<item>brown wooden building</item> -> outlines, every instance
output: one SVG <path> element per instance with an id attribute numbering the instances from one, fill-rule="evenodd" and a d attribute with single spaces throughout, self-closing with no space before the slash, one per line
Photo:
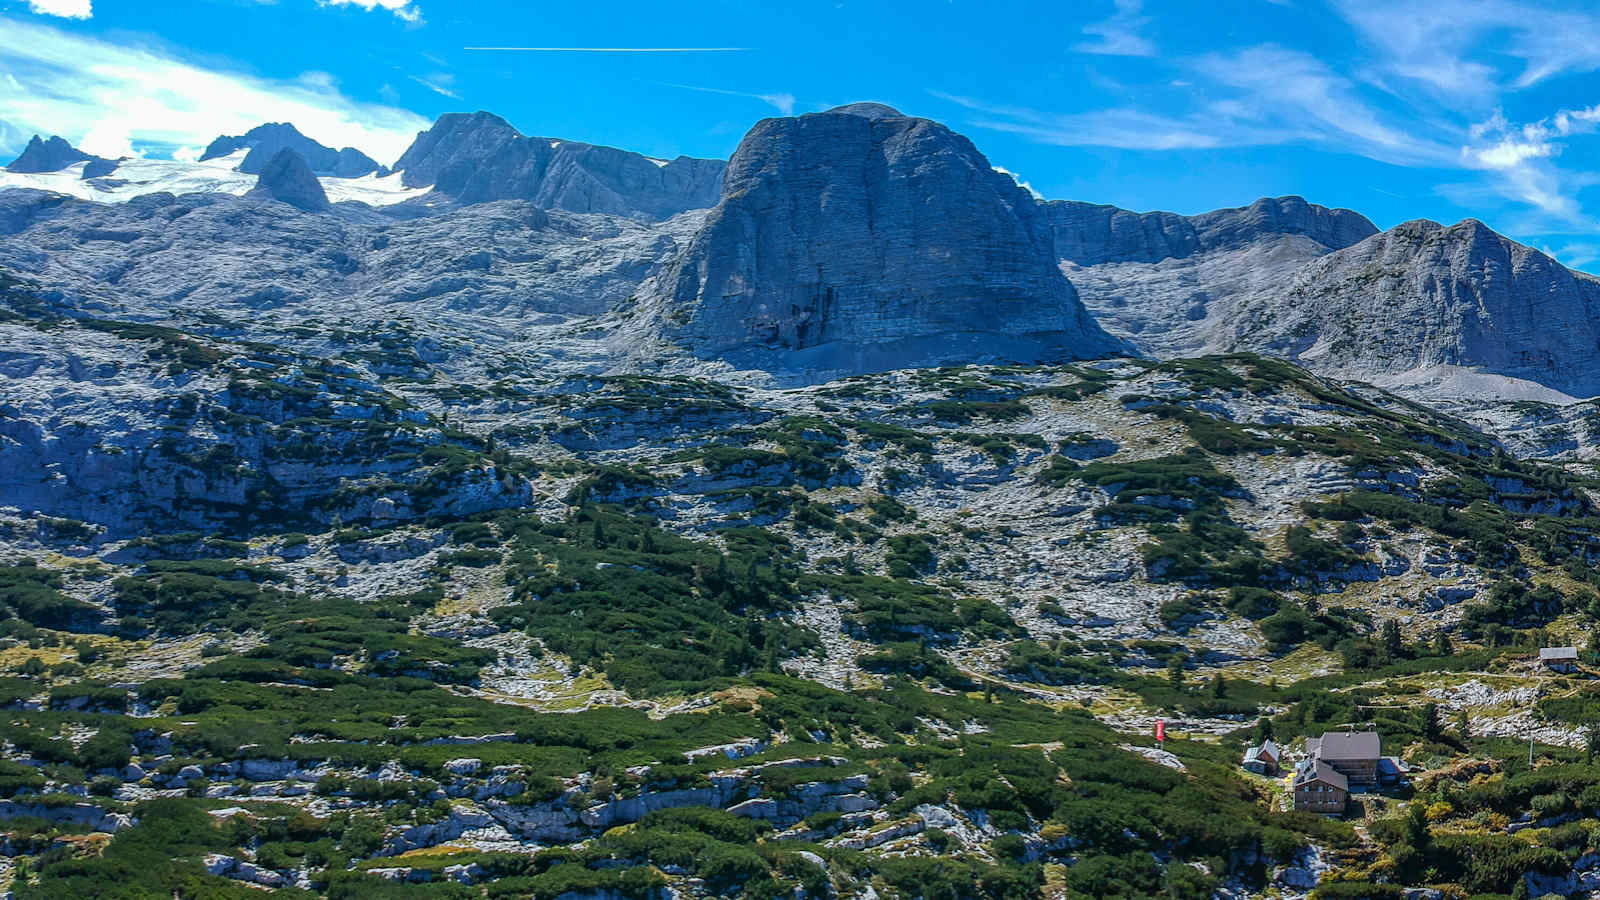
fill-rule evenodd
<path id="1" fill-rule="evenodd" d="M 1292 784 L 1294 810 L 1325 814 L 1340 815 L 1344 813 L 1349 799 L 1349 787 L 1347 778 L 1327 764 L 1310 759 L 1301 762 L 1297 768 Z"/>

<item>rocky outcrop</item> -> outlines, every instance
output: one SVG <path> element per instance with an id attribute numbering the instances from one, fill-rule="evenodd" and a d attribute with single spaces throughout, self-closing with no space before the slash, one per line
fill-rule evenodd
<path id="1" fill-rule="evenodd" d="M 309 165 L 294 149 L 279 150 L 259 173 L 256 187 L 246 196 L 275 199 L 307 212 L 324 212 L 330 205 L 327 195 Z"/>
<path id="2" fill-rule="evenodd" d="M 1442 366 L 1469 367 L 1583 396 L 1600 394 L 1600 279 L 1570 271 L 1541 252 L 1512 241 L 1470 219 L 1449 228 L 1427 220 L 1406 223 L 1305 266 L 1279 297 L 1264 296 L 1237 310 L 1230 342 L 1236 348 L 1257 350 L 1298 361 L 1317 370 L 1368 379 Z"/>
<path id="3" fill-rule="evenodd" d="M 857 104 L 818 114 L 764 120 L 747 134 L 729 165 L 721 201 L 687 249 L 655 283 L 644 306 L 660 335 L 700 356 L 812 378 L 832 374 L 981 360 L 1031 361 L 1096 357 L 1123 349 L 1094 323 L 1053 261 L 1046 224 L 1033 197 L 991 166 L 970 142 L 943 126 L 875 104 Z"/>
<path id="4" fill-rule="evenodd" d="M 540 208 L 626 216 L 648 220 L 664 219 L 687 210 L 708 208 L 716 203 L 725 165 L 722 161 L 682 157 L 669 161 L 652 159 L 635 153 L 573 141 L 524 136 L 503 119 L 482 111 L 471 114 L 445 114 L 428 131 L 422 132 L 395 165 L 406 187 L 430 187 L 465 204 L 510 199 L 528 199 Z"/>
<path id="5" fill-rule="evenodd" d="M 39 135 L 34 135 L 20 156 L 6 167 L 9 172 L 25 174 L 55 172 L 60 171 L 78 162 L 87 162 L 81 177 L 88 179 L 109 174 L 117 168 L 117 161 L 95 156 L 79 150 L 59 136 L 53 136 L 47 140 L 42 140 Z"/>
<path id="6" fill-rule="evenodd" d="M 200 157 L 201 161 L 227 156 L 247 147 L 248 152 L 237 170 L 249 174 L 260 174 L 279 153 L 286 149 L 294 151 L 304 158 L 312 171 L 319 175 L 344 178 L 359 177 L 374 173 L 386 174 L 387 170 L 364 153 L 351 147 L 336 150 L 301 134 L 291 123 L 266 123 L 238 136 L 220 136 L 211 142 Z"/>

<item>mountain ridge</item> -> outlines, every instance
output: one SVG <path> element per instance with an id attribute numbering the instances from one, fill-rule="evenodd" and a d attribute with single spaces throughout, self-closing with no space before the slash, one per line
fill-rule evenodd
<path id="1" fill-rule="evenodd" d="M 725 162 L 684 157 L 669 161 L 655 160 L 633 152 L 574 141 L 526 136 L 497 115 L 481 111 L 474 113 L 447 113 L 419 135 L 394 165 L 406 187 L 430 187 L 463 203 L 525 198 L 545 207 L 573 212 L 598 213 L 662 220 L 687 210 L 708 208 L 716 203 Z"/>
<path id="2" fill-rule="evenodd" d="M 248 174 L 259 174 L 283 149 L 292 149 L 304 159 L 312 171 L 319 175 L 344 178 L 354 178 L 372 174 L 385 175 L 388 171 L 365 153 L 350 146 L 336 150 L 302 134 L 292 123 L 263 123 L 238 136 L 219 136 L 212 141 L 198 158 L 201 162 L 230 155 L 244 149 L 249 151 L 238 166 L 238 171 Z"/>

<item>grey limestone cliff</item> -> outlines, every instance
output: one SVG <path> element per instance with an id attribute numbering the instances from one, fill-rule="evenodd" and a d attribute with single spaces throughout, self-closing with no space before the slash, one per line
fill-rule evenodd
<path id="1" fill-rule="evenodd" d="M 1469 367 L 1538 383 L 1577 396 L 1600 394 L 1600 279 L 1567 269 L 1544 254 L 1503 237 L 1472 218 L 1449 228 L 1430 221 L 1408 222 L 1305 266 L 1277 299 L 1264 296 L 1240 308 L 1233 326 L 1231 345 L 1295 359 L 1319 370 L 1368 377 L 1442 366 Z"/>
<path id="2" fill-rule="evenodd" d="M 762 120 L 748 133 L 730 162 L 721 201 L 685 252 L 653 286 L 645 304 L 662 336 L 705 358 L 723 358 L 740 366 L 819 374 L 986 360 L 1030 361 L 1095 357 L 1125 349 L 1096 325 L 1054 263 L 1041 210 L 1030 195 L 994 169 L 967 139 L 932 121 L 906 116 L 879 104 L 857 104 L 818 114 Z"/>

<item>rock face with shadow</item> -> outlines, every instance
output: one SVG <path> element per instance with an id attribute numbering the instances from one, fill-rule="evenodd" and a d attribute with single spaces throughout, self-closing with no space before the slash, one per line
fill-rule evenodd
<path id="1" fill-rule="evenodd" d="M 1047 220 L 1034 198 L 999 171 L 965 138 L 932 121 L 905 116 L 880 104 L 855 104 L 817 114 L 762 120 L 747 134 L 729 164 L 720 202 L 681 256 L 648 288 L 642 304 L 660 336 L 704 358 L 723 358 L 737 366 L 782 371 L 802 378 L 955 362 L 1067 360 L 1108 355 L 1123 348 L 1093 321 L 1053 259 Z"/>

